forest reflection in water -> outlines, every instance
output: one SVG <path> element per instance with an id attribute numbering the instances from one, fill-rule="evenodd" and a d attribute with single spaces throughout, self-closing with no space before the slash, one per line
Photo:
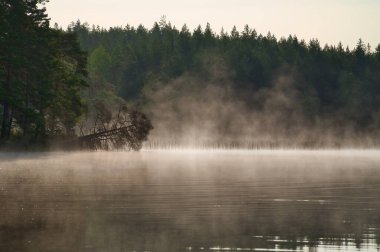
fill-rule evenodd
<path id="1" fill-rule="evenodd" d="M 101 153 L 48 153 L 20 154 L 4 153 L 0 155 L 0 251 L 176 251 L 378 251 L 380 246 L 380 151 L 348 151 L 143 151 L 139 153 Z"/>

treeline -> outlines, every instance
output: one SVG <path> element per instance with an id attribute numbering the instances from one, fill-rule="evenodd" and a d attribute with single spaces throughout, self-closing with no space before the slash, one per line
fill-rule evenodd
<path id="1" fill-rule="evenodd" d="M 321 46 L 317 39 L 306 42 L 294 36 L 279 39 L 269 33 L 263 36 L 247 25 L 241 33 L 235 28 L 230 32 L 214 33 L 209 24 L 191 31 L 185 25 L 179 30 L 163 18 L 149 29 L 140 25 L 136 28 L 130 26 L 105 29 L 78 22 L 71 24 L 67 30 L 50 26 L 44 5 L 47 0 L 2 0 L 0 7 L 0 143 L 8 143 L 11 139 L 24 144 L 43 143 L 50 139 L 77 135 L 84 128 L 94 128 L 102 117 L 101 125 L 108 122 L 105 118 L 110 118 L 127 102 L 140 106 L 153 120 L 153 124 L 160 133 L 160 127 L 170 129 L 168 136 L 172 135 L 177 127 L 179 134 L 185 134 L 190 127 L 179 127 L 178 124 L 192 124 L 196 121 L 213 120 L 215 125 L 208 130 L 234 139 L 241 127 L 252 128 L 255 123 L 255 134 L 259 136 L 272 126 L 290 128 L 300 120 L 299 128 L 330 125 L 343 129 L 348 125 L 354 132 L 377 135 L 380 131 L 380 45 L 372 49 L 360 39 L 354 49 L 343 48 L 342 44 Z M 206 106 L 217 100 L 216 110 L 205 110 L 196 105 Z M 232 124 L 243 119 L 245 124 Z M 224 103 L 229 106 L 229 110 L 223 110 Z M 274 131 L 266 131 L 270 138 Z M 278 131 L 285 136 L 289 131 Z M 185 114 L 189 114 L 192 120 L 188 120 Z M 273 114 L 271 119 L 264 115 Z M 187 112 L 197 109 L 196 113 Z M 197 124 L 194 128 L 203 128 Z"/>
<path id="2" fill-rule="evenodd" d="M 75 33 L 49 28 L 49 20 L 43 6 L 46 0 L 30 0 L 26 1 L 2 0 L 0 4 L 0 121 L 1 125 L 0 136 L 0 141 L 3 145 L 11 140 L 26 146 L 31 143 L 44 143 L 48 137 L 63 135 L 72 135 L 79 118 L 84 109 L 80 91 L 86 84 L 87 68 L 87 54 L 82 51 Z"/>
<path id="3" fill-rule="evenodd" d="M 358 132 L 377 132 L 380 128 L 380 45 L 372 49 L 360 39 L 354 49 L 344 48 L 342 44 L 321 46 L 317 39 L 303 41 L 294 36 L 286 38 L 277 38 L 269 33 L 265 36 L 246 26 L 241 33 L 235 28 L 230 32 L 215 33 L 208 24 L 191 31 L 185 25 L 179 30 L 163 18 L 150 29 L 140 25 L 136 28 L 130 26 L 105 29 L 78 22 L 72 23 L 67 31 L 76 33 L 79 37 L 82 48 L 89 53 L 88 68 L 92 81 L 106 83 L 122 98 L 129 101 L 134 101 L 143 105 L 147 102 L 143 92 L 156 82 L 167 83 L 181 76 L 196 76 L 204 81 L 210 78 L 210 69 L 223 65 L 220 75 L 228 74 L 230 84 L 237 95 L 236 99 L 243 102 L 247 108 L 259 109 L 262 105 L 256 95 L 261 91 L 273 88 L 281 75 L 290 77 L 293 90 L 296 95 L 292 98 L 310 124 L 327 118 L 339 126 L 350 125 Z"/>

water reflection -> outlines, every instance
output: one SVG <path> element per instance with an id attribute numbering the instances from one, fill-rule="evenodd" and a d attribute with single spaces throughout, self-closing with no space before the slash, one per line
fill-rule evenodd
<path id="1" fill-rule="evenodd" d="M 49 155 L 28 155 L 14 158 L 8 154 L 0 154 L 0 251 L 359 251 L 378 251 L 380 247 L 380 153 L 376 152 L 234 152 L 154 152 L 132 153 L 57 153 Z"/>

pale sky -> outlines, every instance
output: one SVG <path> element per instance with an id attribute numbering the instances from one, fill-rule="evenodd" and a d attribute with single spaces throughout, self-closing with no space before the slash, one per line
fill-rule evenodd
<path id="1" fill-rule="evenodd" d="M 234 24 L 240 32 L 246 24 L 265 35 L 270 31 L 279 38 L 294 33 L 298 38 L 308 40 L 312 38 L 318 38 L 322 44 L 336 44 L 340 41 L 351 48 L 356 44 L 359 38 L 363 39 L 365 43 L 370 43 L 373 49 L 380 43 L 380 0 L 250 0 L 194 0 L 190 1 L 172 0 L 140 0 L 136 1 L 126 0 L 51 0 L 46 6 L 53 25 L 56 22 L 65 29 L 71 21 L 79 20 L 107 28 L 114 26 L 124 26 L 128 24 L 135 26 L 141 24 L 150 29 L 154 22 L 159 20 L 161 16 L 165 15 L 167 20 L 180 29 L 185 22 L 191 30 L 200 24 L 204 27 L 208 21 L 214 31 L 219 33 L 222 27 L 227 31 L 231 30 Z"/>

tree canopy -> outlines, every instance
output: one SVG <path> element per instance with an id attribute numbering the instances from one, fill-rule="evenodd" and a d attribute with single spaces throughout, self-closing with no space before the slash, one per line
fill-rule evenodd
<path id="1" fill-rule="evenodd" d="M 43 6 L 47 0 L 5 0 L 0 2 L 0 79 L 1 127 L 0 138 L 2 142 L 6 142 L 12 136 L 27 144 L 33 142 L 42 142 L 49 136 L 64 134 L 70 135 L 83 110 L 83 104 L 80 94 L 81 87 L 86 86 L 87 66 L 87 57 L 80 47 L 75 33 L 49 28 L 49 20 Z"/>
<path id="2" fill-rule="evenodd" d="M 180 30 L 173 26 L 163 18 L 150 29 L 141 26 L 135 27 L 128 26 L 105 29 L 77 21 L 69 26 L 68 31 L 78 34 L 83 49 L 89 53 L 93 72 L 102 77 L 105 82 L 111 83 L 119 97 L 145 105 L 144 91 L 155 83 L 163 83 L 162 88 L 168 83 L 182 76 L 196 76 L 205 81 L 211 78 L 210 70 L 218 66 L 218 62 L 222 62 L 225 67 L 217 75 L 222 75 L 227 72 L 230 77 L 229 82 L 236 94 L 235 99 L 243 102 L 249 108 L 256 109 L 264 106 L 256 96 L 276 87 L 280 76 L 291 76 L 291 84 L 295 95 L 292 100 L 311 124 L 324 120 L 343 128 L 345 124 L 349 125 L 357 132 L 379 132 L 380 114 L 380 44 L 374 51 L 360 39 L 354 49 L 343 48 L 343 44 L 322 46 L 316 38 L 308 42 L 293 36 L 278 38 L 271 34 L 261 35 L 247 25 L 241 33 L 234 27 L 229 34 L 222 30 L 219 34 L 215 33 L 208 23 L 204 29 L 200 26 L 191 32 L 185 24 Z"/>
<path id="3" fill-rule="evenodd" d="M 308 42 L 295 37 L 277 38 L 270 33 L 266 35 L 259 34 L 247 25 L 241 33 L 234 27 L 231 32 L 214 32 L 209 23 L 205 27 L 199 26 L 191 32 L 185 24 L 180 30 L 163 18 L 150 29 L 140 26 L 113 27 L 106 29 L 78 21 L 71 24 L 66 30 L 51 28 L 44 6 L 47 0 L 2 0 L 0 5 L 0 140 L 3 144 L 12 138 L 24 143 L 42 142 L 54 137 L 78 135 L 78 125 L 85 125 L 84 121 L 98 117 L 100 106 L 113 115 L 128 102 L 143 108 L 149 104 L 149 95 L 169 88 L 170 83 L 176 82 L 177 94 L 167 92 L 160 100 L 174 100 L 178 93 L 178 88 L 197 90 L 199 94 L 203 92 L 201 87 L 212 81 L 233 91 L 233 99 L 243 105 L 241 110 L 281 114 L 274 123 L 288 127 L 301 118 L 310 126 L 327 122 L 342 129 L 348 124 L 356 132 L 380 135 L 380 45 L 372 49 L 360 39 L 354 49 L 344 48 L 342 44 L 322 46 L 316 38 Z M 272 121 L 264 119 L 263 124 Z"/>

